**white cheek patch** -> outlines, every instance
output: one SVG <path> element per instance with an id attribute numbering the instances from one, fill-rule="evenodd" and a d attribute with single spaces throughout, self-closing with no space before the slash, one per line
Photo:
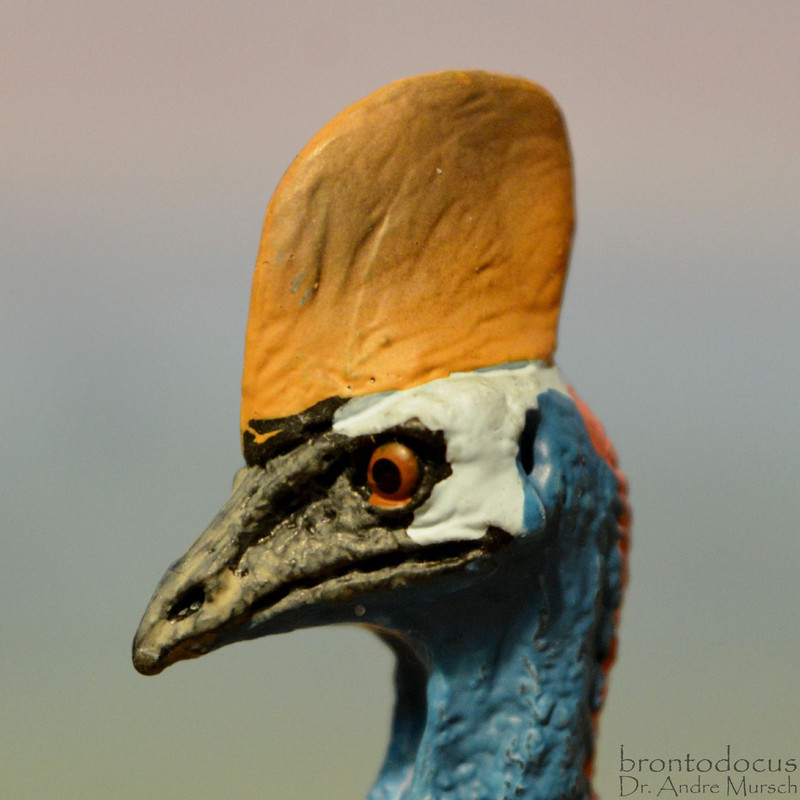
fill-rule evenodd
<path id="1" fill-rule="evenodd" d="M 516 461 L 526 410 L 537 407 L 537 396 L 551 388 L 567 394 L 567 386 L 556 367 L 548 367 L 539 362 L 529 362 L 522 366 L 509 366 L 468 373 L 458 373 L 409 390 L 385 393 L 352 399 L 335 413 L 333 430 L 351 437 L 376 434 L 416 418 L 432 431 L 443 430 L 447 446 L 446 455 L 453 474 L 435 485 L 430 497 L 415 513 L 407 534 L 419 544 L 431 544 L 455 540 L 474 540 L 482 537 L 489 526 L 496 526 L 513 535 L 523 533 L 523 486 Z"/>

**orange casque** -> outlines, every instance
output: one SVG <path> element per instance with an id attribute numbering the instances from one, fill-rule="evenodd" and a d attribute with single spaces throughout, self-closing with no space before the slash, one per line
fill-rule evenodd
<path id="1" fill-rule="evenodd" d="M 527 80 L 478 71 L 448 71 L 397 81 L 354 104 L 330 121 L 303 149 L 280 182 L 267 210 L 253 281 L 242 384 L 241 431 L 256 442 L 266 439 L 251 429 L 251 420 L 272 420 L 296 414 L 330 397 L 348 398 L 382 391 L 406 389 L 455 372 L 522 360 L 552 361 L 558 318 L 573 229 L 572 173 L 568 142 L 560 110 L 546 91 Z"/>

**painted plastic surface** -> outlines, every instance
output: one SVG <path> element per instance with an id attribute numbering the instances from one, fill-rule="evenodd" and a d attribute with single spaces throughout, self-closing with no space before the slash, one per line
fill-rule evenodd
<path id="1" fill-rule="evenodd" d="M 484 73 L 449 72 L 397 82 L 346 110 L 315 137 L 287 173 L 269 207 L 253 287 L 243 383 L 242 428 L 246 465 L 237 475 L 231 497 L 193 546 L 167 569 L 147 608 L 134 641 L 134 666 L 148 675 L 235 642 L 322 624 L 354 623 L 368 626 L 395 651 L 397 701 L 388 754 L 368 800 L 428 800 L 589 798 L 596 721 L 615 648 L 615 627 L 624 584 L 629 520 L 625 482 L 600 424 L 564 381 L 552 358 L 573 220 L 569 153 L 560 113 L 545 91 L 527 81 Z M 390 459 L 399 459 L 395 483 Z"/>
<path id="2" fill-rule="evenodd" d="M 398 81 L 348 108 L 324 127 L 301 152 L 280 183 L 268 207 L 254 275 L 246 343 L 241 421 L 244 438 L 264 436 L 256 421 L 293 415 L 331 396 L 350 397 L 410 387 L 460 371 L 516 361 L 552 358 L 573 224 L 571 163 L 562 117 L 552 98 L 540 87 L 526 80 L 481 72 L 445 72 Z"/>

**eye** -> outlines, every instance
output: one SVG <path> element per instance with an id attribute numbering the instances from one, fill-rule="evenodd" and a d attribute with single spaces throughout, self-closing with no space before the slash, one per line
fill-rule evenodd
<path id="1" fill-rule="evenodd" d="M 420 482 L 420 465 L 416 454 L 407 446 L 398 442 L 390 442 L 376 448 L 372 454 L 367 469 L 367 484 L 371 492 L 369 502 L 375 506 L 386 507 L 397 507 L 405 505 L 412 497 Z"/>

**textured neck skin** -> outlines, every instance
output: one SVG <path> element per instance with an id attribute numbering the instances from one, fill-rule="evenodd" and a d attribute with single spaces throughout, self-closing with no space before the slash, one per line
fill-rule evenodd
<path id="1" fill-rule="evenodd" d="M 520 537 L 496 557 L 494 568 L 479 577 L 456 575 L 443 585 L 436 601 L 424 605 L 402 598 L 404 625 L 390 642 L 398 654 L 397 705 L 393 735 L 386 761 L 368 800 L 452 800 L 589 798 L 592 791 L 585 771 L 593 750 L 592 715 L 600 709 L 604 676 L 602 664 L 610 656 L 614 634 L 614 612 L 620 601 L 622 577 L 618 520 L 622 509 L 617 478 L 591 445 L 583 420 L 571 400 L 554 391 L 540 397 L 540 418 L 534 441 L 534 467 L 526 479 L 532 502 L 542 501 L 547 521 L 544 530 Z"/>

